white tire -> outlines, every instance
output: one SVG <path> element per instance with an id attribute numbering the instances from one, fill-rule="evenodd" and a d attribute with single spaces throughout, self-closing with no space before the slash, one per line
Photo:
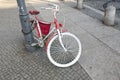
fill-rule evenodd
<path id="1" fill-rule="evenodd" d="M 68 67 L 76 63 L 80 57 L 81 55 L 81 43 L 79 39 L 74 35 L 73 34 L 68 32 L 63 32 L 65 33 L 61 33 L 62 37 L 62 39 L 61 37 L 64 46 L 67 50 L 66 53 L 60 44 L 58 37 L 58 35 L 56 35 L 53 37 L 52 38 L 49 42 L 47 48 L 47 54 L 48 58 L 52 64 L 53 64 L 58 67 Z"/>

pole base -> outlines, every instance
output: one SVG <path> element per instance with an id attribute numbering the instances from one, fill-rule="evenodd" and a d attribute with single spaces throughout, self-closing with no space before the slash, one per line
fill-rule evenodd
<path id="1" fill-rule="evenodd" d="M 33 52 L 37 50 L 37 48 L 28 44 L 25 44 L 25 48 L 28 50 L 26 51 Z"/>

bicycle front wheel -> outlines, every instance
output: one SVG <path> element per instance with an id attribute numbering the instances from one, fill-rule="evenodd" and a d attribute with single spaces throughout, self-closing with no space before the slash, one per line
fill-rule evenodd
<path id="1" fill-rule="evenodd" d="M 47 52 L 48 58 L 52 64 L 53 64 L 58 67 L 68 67 L 76 63 L 80 57 L 81 53 L 81 43 L 79 39 L 74 35 L 68 32 L 64 32 L 66 33 L 61 33 L 62 37 L 61 40 L 62 38 L 62 42 L 64 46 L 67 50 L 66 52 L 63 47 L 61 45 L 59 41 L 59 36 L 57 35 L 52 38 L 48 44 L 47 48 Z"/>

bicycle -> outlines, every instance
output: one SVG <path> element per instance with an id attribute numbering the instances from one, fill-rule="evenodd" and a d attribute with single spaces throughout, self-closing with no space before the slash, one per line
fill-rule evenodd
<path id="1" fill-rule="evenodd" d="M 71 66 L 77 62 L 81 55 L 81 43 L 79 39 L 74 35 L 66 30 L 62 29 L 63 25 L 62 24 L 58 22 L 56 15 L 59 11 L 59 6 L 56 4 L 52 4 L 51 3 L 52 7 L 43 7 L 40 9 L 45 10 L 52 10 L 53 12 L 54 19 L 53 22 L 45 22 L 41 20 L 39 20 L 38 16 L 37 16 L 40 12 L 36 10 L 30 10 L 29 13 L 30 14 L 34 16 L 34 19 L 30 20 L 32 27 L 33 25 L 33 30 L 35 30 L 35 33 L 32 34 L 34 34 L 34 38 L 36 41 L 36 43 L 33 43 L 30 45 L 34 46 L 38 45 L 38 46 L 42 47 L 46 46 L 47 55 L 50 62 L 56 66 L 59 67 L 67 67 Z M 53 25 L 52 29 L 51 30 L 51 25 Z M 73 42 L 74 44 L 74 45 L 72 44 Z"/>

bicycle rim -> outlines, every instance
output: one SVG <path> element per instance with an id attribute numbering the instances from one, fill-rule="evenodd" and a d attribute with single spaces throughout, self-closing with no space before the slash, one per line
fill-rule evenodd
<path id="1" fill-rule="evenodd" d="M 48 44 L 47 50 L 47 54 L 50 61 L 52 63 L 56 66 L 61 67 L 68 67 L 76 63 L 78 60 L 81 54 L 81 43 L 78 38 L 74 35 L 68 32 L 64 32 L 66 33 L 61 33 L 62 35 L 62 40 L 63 44 L 67 50 L 66 53 L 60 44 L 58 37 L 58 35 L 54 36 L 50 41 Z"/>

